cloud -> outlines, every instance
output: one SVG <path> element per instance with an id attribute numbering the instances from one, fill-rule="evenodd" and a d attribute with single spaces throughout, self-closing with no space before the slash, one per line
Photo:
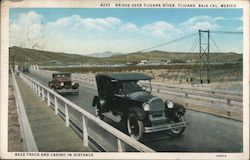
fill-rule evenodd
<path id="1" fill-rule="evenodd" d="M 70 25 L 77 23 L 79 23 L 81 21 L 81 17 L 77 15 L 73 15 L 69 17 L 64 17 L 59 19 L 54 22 L 50 23 L 52 26 L 53 24 L 58 26 L 59 25 L 65 26 Z"/>
<path id="2" fill-rule="evenodd" d="M 158 21 L 151 24 L 148 24 L 141 27 L 141 33 L 148 35 L 155 36 L 153 37 L 166 38 L 172 36 L 170 35 L 178 34 L 182 34 L 182 31 L 174 26 L 173 24 L 163 21 Z"/>
<path id="3" fill-rule="evenodd" d="M 113 17 L 109 17 L 105 18 L 94 18 L 96 19 L 92 18 L 82 19 L 82 23 L 84 28 L 87 29 L 96 29 L 100 30 L 115 29 L 115 27 L 121 23 L 121 20 L 117 18 Z"/>
<path id="4" fill-rule="evenodd" d="M 42 21 L 43 20 L 43 16 L 33 11 L 29 11 L 31 12 L 21 14 L 15 19 L 17 20 L 11 20 L 9 30 L 10 28 L 10 46 L 19 46 L 31 48 L 38 44 L 38 41 L 41 41 L 42 33 L 43 28 L 44 30 L 44 25 Z"/>
<path id="5" fill-rule="evenodd" d="M 243 31 L 243 26 L 240 26 L 236 28 L 236 31 Z"/>
<path id="6" fill-rule="evenodd" d="M 19 42 L 22 40 L 23 36 L 17 36 L 22 34 L 22 28 L 18 25 L 15 23 L 11 23 L 9 28 L 10 32 L 10 44 L 11 46 L 15 45 L 19 45 Z"/>
<path id="7" fill-rule="evenodd" d="M 213 22 L 219 21 L 222 20 L 228 20 L 226 18 L 222 17 L 215 17 L 214 19 L 213 17 Z"/>
<path id="8" fill-rule="evenodd" d="M 122 50 L 130 50 L 132 51 L 139 46 L 155 44 L 168 40 L 172 40 L 178 37 L 181 37 L 199 29 L 207 30 L 208 29 L 217 29 L 222 27 L 222 25 L 226 26 L 225 23 L 219 23 L 227 19 L 223 17 L 195 16 L 177 24 L 162 20 L 150 22 L 138 25 L 134 24 L 134 21 L 126 22 L 114 16 L 94 18 L 92 17 L 84 18 L 78 15 L 70 15 L 43 24 L 47 17 L 32 11 L 26 13 L 18 14 L 12 20 L 11 18 L 9 24 L 10 34 L 10 47 L 15 45 L 21 47 L 41 49 L 42 44 L 45 50 L 74 53 L 93 52 L 103 50 L 109 50 L 116 49 L 117 51 Z M 237 26 L 228 26 L 238 31 L 242 31 L 242 24 Z M 242 20 L 242 17 L 232 17 L 230 20 Z M 122 46 L 126 46 L 130 45 L 132 47 L 120 47 Z M 122 45 L 117 46 L 117 43 Z"/>
<path id="9" fill-rule="evenodd" d="M 123 25 L 119 28 L 120 33 L 121 32 L 135 32 L 139 30 L 137 26 L 135 24 L 131 23 L 127 23 Z"/>
<path id="10" fill-rule="evenodd" d="M 116 25 L 121 23 L 121 20 L 117 18 L 113 17 L 108 17 L 104 19 L 104 20 L 110 24 Z"/>
<path id="11" fill-rule="evenodd" d="M 51 48 L 51 44 L 53 44 L 56 51 L 56 46 L 61 46 L 66 44 L 75 39 L 85 39 L 80 36 L 83 32 L 87 33 L 89 31 L 93 32 L 93 37 L 97 30 L 98 31 L 105 32 L 103 31 L 115 30 L 119 28 L 122 23 L 120 19 L 114 17 L 98 18 L 82 18 L 78 15 L 74 15 L 60 18 L 55 21 L 49 22 L 45 24 L 43 23 L 44 17 L 41 15 L 33 11 L 28 12 L 20 14 L 14 19 L 10 19 L 10 46 L 18 46 L 28 48 L 42 49 Z M 55 45 L 59 43 L 61 45 Z M 86 36 L 90 36 L 85 34 Z"/>
<path id="12" fill-rule="evenodd" d="M 213 18 L 209 16 L 195 16 L 193 17 L 192 17 L 185 22 L 181 23 L 181 25 L 180 25 L 184 30 L 191 31 L 195 31 L 200 29 L 205 30 L 213 29 L 217 29 L 221 27 L 217 22 L 221 20 L 227 20 L 223 17 L 217 17 Z"/>
<path id="13" fill-rule="evenodd" d="M 17 23 L 21 26 L 29 26 L 33 24 L 36 24 L 41 22 L 43 18 L 43 16 L 33 11 L 31 11 L 27 13 L 23 13 L 19 15 L 17 19 Z"/>
<path id="14" fill-rule="evenodd" d="M 110 29 L 115 29 L 121 22 L 121 20 L 117 18 L 113 17 L 101 18 L 82 18 L 78 15 L 71 15 L 73 16 L 65 17 L 61 18 L 54 22 L 50 22 L 48 26 L 52 29 L 59 28 L 67 27 L 67 29 L 71 29 L 76 30 L 74 29 L 85 30 L 95 30 L 104 31 Z"/>
<path id="15" fill-rule="evenodd" d="M 243 20 L 243 16 L 239 17 L 235 17 L 234 20 L 244 21 Z"/>

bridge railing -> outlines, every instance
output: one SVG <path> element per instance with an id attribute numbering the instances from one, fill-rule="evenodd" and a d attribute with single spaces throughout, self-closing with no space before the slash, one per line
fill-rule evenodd
<path id="1" fill-rule="evenodd" d="M 65 126 L 70 126 L 80 135 L 81 135 L 85 146 L 91 145 L 100 150 L 107 151 L 116 151 L 120 152 L 127 151 L 153 152 L 155 151 L 139 142 L 133 139 L 127 135 L 106 123 L 101 120 L 97 118 L 93 115 L 67 99 L 45 86 L 24 74 L 20 74 L 20 76 L 32 89 L 38 96 L 42 98 L 42 100 L 46 101 L 48 106 L 51 106 L 54 110 L 55 114 L 61 116 L 65 121 Z M 106 133 L 107 136 L 105 137 L 101 134 L 98 135 L 98 133 Z"/>
<path id="2" fill-rule="evenodd" d="M 228 117 L 230 117 L 232 112 L 238 114 L 242 114 L 243 110 L 243 102 L 242 93 L 232 91 L 218 90 L 214 90 L 202 89 L 183 87 L 168 85 L 157 84 L 153 82 L 152 81 L 153 94 L 157 95 L 163 98 L 164 99 L 171 99 L 186 106 L 186 107 L 193 106 L 197 106 L 211 108 L 224 111 L 228 113 Z M 94 76 L 92 75 L 77 74 L 73 73 L 72 78 L 77 81 L 92 88 L 96 88 L 96 85 Z M 39 71 L 47 77 L 50 78 L 53 71 L 43 70 Z"/>
<path id="3" fill-rule="evenodd" d="M 27 152 L 36 152 L 38 151 L 37 146 L 35 142 L 33 134 L 31 130 L 31 129 L 26 112 L 25 110 L 23 101 L 21 95 L 18 85 L 16 81 L 15 75 L 14 74 L 12 69 L 11 71 L 13 80 L 12 82 L 13 84 L 15 97 L 17 109 L 18 119 L 20 127 L 20 131 L 23 144 L 23 150 Z"/>

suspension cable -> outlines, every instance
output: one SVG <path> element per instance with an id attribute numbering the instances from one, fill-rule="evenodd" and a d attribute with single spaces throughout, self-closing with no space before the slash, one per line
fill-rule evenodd
<path id="1" fill-rule="evenodd" d="M 140 52 L 144 52 L 155 48 L 159 48 L 159 47 L 167 45 L 172 43 L 186 39 L 191 37 L 195 35 L 196 35 L 196 33 L 192 33 L 194 34 L 191 34 L 184 36 L 183 37 L 172 40 L 162 43 L 158 45 L 153 46 L 143 50 L 137 51 Z"/>
<path id="2" fill-rule="evenodd" d="M 237 31 L 210 31 L 210 33 L 214 33 L 223 34 L 243 34 L 243 32 Z"/>
<path id="3" fill-rule="evenodd" d="M 139 52 L 143 52 L 148 51 L 153 49 L 158 48 L 162 46 L 168 45 L 173 43 L 176 42 L 192 37 L 196 35 L 196 33 L 192 33 L 194 34 L 190 34 L 176 39 L 165 42 L 154 46 L 152 46 L 148 48 L 138 51 Z M 235 31 L 210 31 L 210 33 L 221 34 L 243 34 L 243 32 Z M 190 52 L 194 50 L 196 47 L 198 43 L 198 40 L 195 40 L 195 42 L 192 47 L 191 46 Z M 215 42 L 213 38 L 211 38 L 213 43 L 214 43 L 215 47 L 220 51 L 219 47 L 218 46 Z"/>
<path id="4" fill-rule="evenodd" d="M 221 50 L 220 49 L 216 43 L 213 37 L 210 35 L 210 37 L 217 50 L 220 52 Z"/>
<path id="5" fill-rule="evenodd" d="M 197 45 L 199 41 L 199 37 L 197 37 L 194 42 L 192 46 L 189 51 L 189 52 L 193 52 Z"/>

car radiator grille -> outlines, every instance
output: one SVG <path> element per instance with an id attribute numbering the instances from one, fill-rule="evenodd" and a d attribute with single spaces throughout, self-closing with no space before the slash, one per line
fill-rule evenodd
<path id="1" fill-rule="evenodd" d="M 64 81 L 64 87 L 68 89 L 71 88 L 71 82 L 70 81 L 66 81 L 65 83 Z"/>
<path id="2" fill-rule="evenodd" d="M 150 105 L 150 110 L 153 112 L 164 111 L 165 107 L 165 105 L 163 101 L 158 97 L 154 97 L 153 99 L 149 101 Z"/>
<path id="3" fill-rule="evenodd" d="M 152 98 L 149 102 L 150 106 L 150 110 L 149 119 L 151 122 L 153 126 L 158 124 L 165 123 L 166 119 L 165 114 L 165 105 L 163 101 L 159 97 L 156 97 Z"/>

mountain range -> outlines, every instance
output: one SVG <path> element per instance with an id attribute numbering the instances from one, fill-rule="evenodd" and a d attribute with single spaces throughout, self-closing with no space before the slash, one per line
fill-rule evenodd
<path id="1" fill-rule="evenodd" d="M 105 51 L 107 52 L 99 52 L 88 54 L 87 55 L 87 56 L 100 58 L 109 57 L 116 55 L 121 55 L 125 53 L 116 53 L 109 51 Z"/>

